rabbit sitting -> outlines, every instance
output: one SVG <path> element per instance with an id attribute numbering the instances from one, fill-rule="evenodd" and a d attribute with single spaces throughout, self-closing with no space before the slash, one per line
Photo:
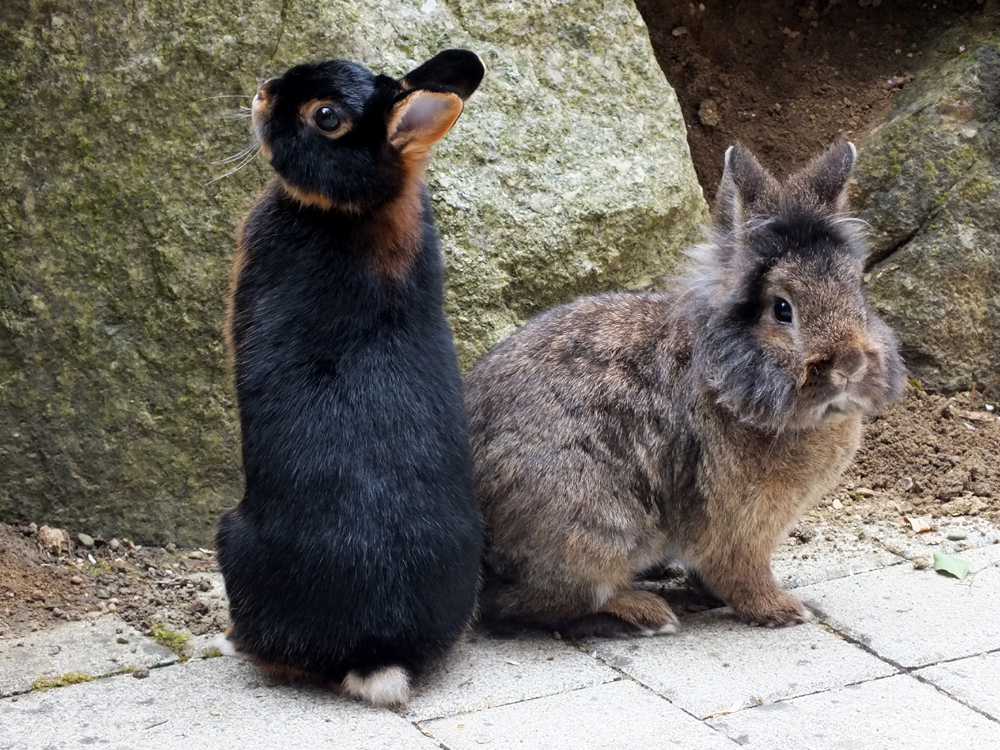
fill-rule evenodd
<path id="1" fill-rule="evenodd" d="M 239 403 L 246 488 L 242 502 L 223 516 L 216 538 L 233 621 L 228 644 L 275 674 L 313 677 L 337 683 L 349 694 L 383 706 L 407 701 L 413 679 L 446 651 L 465 630 L 473 614 L 482 544 L 457 359 L 444 307 L 443 262 L 423 173 L 433 145 L 449 131 L 484 76 L 483 64 L 473 52 L 448 49 L 397 80 L 339 60 L 297 66 L 262 86 L 253 103 L 253 124 L 264 153 L 277 174 L 242 225 L 227 325 Z"/>
<path id="2" fill-rule="evenodd" d="M 773 626 L 809 620 L 807 609 L 777 584 L 770 569 L 770 555 L 805 509 L 834 487 L 859 445 L 863 417 L 890 403 L 901 393 L 903 369 L 894 335 L 863 300 L 861 278 L 867 249 L 844 214 L 845 190 L 857 153 L 853 145 L 843 140 L 782 185 L 740 144 L 728 149 L 708 244 L 693 249 L 691 269 L 666 293 L 606 294 L 576 300 L 536 317 L 475 365 L 465 380 L 477 489 L 487 531 L 480 616 L 489 624 L 531 624 L 580 635 L 656 634 L 677 630 L 677 619 L 662 598 L 635 586 L 637 575 L 670 559 L 680 560 L 746 622 Z"/>

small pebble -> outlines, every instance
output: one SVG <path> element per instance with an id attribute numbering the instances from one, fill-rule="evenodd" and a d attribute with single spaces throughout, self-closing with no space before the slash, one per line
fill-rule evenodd
<path id="1" fill-rule="evenodd" d="M 189 559 L 201 560 L 205 558 L 205 555 L 199 549 L 188 554 Z"/>
<path id="2" fill-rule="evenodd" d="M 839 499 L 835 498 L 832 502 L 832 506 L 833 508 L 838 510 L 844 508 L 843 504 Z"/>
<path id="3" fill-rule="evenodd" d="M 684 35 L 688 33 L 687 27 L 679 26 L 672 30 L 671 34 L 675 37 L 679 37 Z"/>
<path id="4" fill-rule="evenodd" d="M 107 608 L 109 613 L 114 613 L 117 611 L 117 607 L 114 603 L 110 603 Z"/>
<path id="5" fill-rule="evenodd" d="M 212 590 L 213 586 L 212 582 L 207 579 L 202 579 L 199 584 L 199 589 L 202 591 L 207 591 Z"/>
<path id="6" fill-rule="evenodd" d="M 128 643 L 129 641 L 128 637 L 124 635 L 119 635 L 116 640 L 117 640 L 117 643 L 124 644 Z"/>
<path id="7" fill-rule="evenodd" d="M 148 677 L 150 673 L 149 669 L 145 667 L 140 667 L 135 669 L 132 673 L 133 677 L 139 679 L 143 679 Z"/>
<path id="8" fill-rule="evenodd" d="M 95 596 L 99 599 L 105 600 L 110 598 L 110 593 L 105 589 L 99 589 L 95 592 Z"/>
<path id="9" fill-rule="evenodd" d="M 963 531 L 953 531 L 948 533 L 946 537 L 948 540 L 955 541 L 963 540 L 967 538 L 967 533 Z"/>
<path id="10" fill-rule="evenodd" d="M 84 533 L 79 533 L 77 536 L 78 541 L 86 548 L 92 548 L 94 545 L 94 539 L 90 536 Z"/>
<path id="11" fill-rule="evenodd" d="M 176 553 L 177 549 L 176 545 L 172 542 L 166 545 L 166 550 L 170 553 Z"/>
<path id="12" fill-rule="evenodd" d="M 82 577 L 78 576 L 74 576 L 70 578 L 70 583 L 76 585 L 80 585 L 84 582 L 83 581 Z"/>

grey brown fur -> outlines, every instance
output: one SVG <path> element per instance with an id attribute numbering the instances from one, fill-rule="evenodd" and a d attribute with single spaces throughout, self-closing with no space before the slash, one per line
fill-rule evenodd
<path id="1" fill-rule="evenodd" d="M 666 293 L 603 295 L 581 299 L 538 316 L 485 357 L 465 378 L 478 494 L 488 532 L 480 615 L 488 622 L 534 624 L 582 634 L 656 633 L 676 630 L 677 620 L 663 599 L 635 587 L 636 575 L 669 559 L 681 560 L 744 620 L 769 626 L 801 621 L 810 617 L 799 601 L 779 587 L 770 571 L 770 555 L 800 514 L 834 486 L 859 446 L 863 416 L 888 404 L 900 394 L 903 370 L 894 336 L 863 300 L 861 284 L 865 247 L 844 215 L 844 189 L 854 163 L 855 147 L 842 141 L 782 185 L 742 146 L 730 148 L 708 243 L 693 250 L 690 270 Z"/>

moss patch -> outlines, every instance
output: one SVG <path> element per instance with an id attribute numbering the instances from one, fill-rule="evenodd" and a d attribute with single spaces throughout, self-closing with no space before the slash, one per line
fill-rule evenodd
<path id="1" fill-rule="evenodd" d="M 185 648 L 189 638 L 189 633 L 180 633 L 173 630 L 163 621 L 154 621 L 151 625 L 151 630 L 150 635 L 157 643 L 177 654 L 181 661 L 186 661 L 188 657 Z"/>
<path id="2" fill-rule="evenodd" d="M 92 681 L 94 679 L 91 675 L 81 672 L 74 671 L 65 673 L 59 677 L 50 677 L 44 676 L 37 679 L 32 682 L 32 690 L 43 690 L 86 682 Z"/>

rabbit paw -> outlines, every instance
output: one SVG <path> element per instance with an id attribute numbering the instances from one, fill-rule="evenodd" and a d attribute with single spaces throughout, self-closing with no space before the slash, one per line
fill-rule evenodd
<path id="1" fill-rule="evenodd" d="M 817 618 L 794 597 L 781 591 L 778 595 L 750 606 L 744 605 L 735 609 L 739 617 L 749 624 L 757 626 L 776 627 L 794 624 L 817 622 Z"/>
<path id="2" fill-rule="evenodd" d="M 664 600 L 652 592 L 637 590 L 628 590 L 613 597 L 603 604 L 599 611 L 576 620 L 567 629 L 568 634 L 579 637 L 586 636 L 614 637 L 625 636 L 651 636 L 676 632 L 679 628 L 679 621 Z"/>

